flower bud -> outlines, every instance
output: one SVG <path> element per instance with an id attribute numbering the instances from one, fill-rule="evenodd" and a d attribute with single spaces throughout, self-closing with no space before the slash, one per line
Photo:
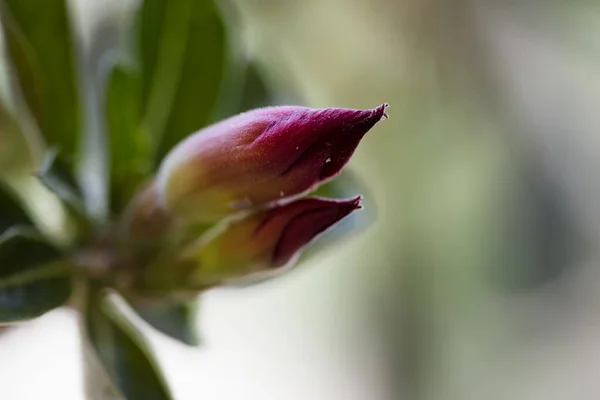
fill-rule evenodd
<path id="1" fill-rule="evenodd" d="M 308 191 L 339 173 L 349 160 L 365 133 L 384 117 L 387 103 L 369 110 L 333 109 L 316 109 L 294 106 L 272 107 L 259 109 L 238 115 L 206 128 L 192 135 L 177 145 L 166 157 L 160 167 L 157 177 L 159 194 L 164 208 L 175 214 L 200 221 L 213 222 L 240 210 L 259 207 L 285 197 L 294 196 Z"/>
<path id="2" fill-rule="evenodd" d="M 354 211 L 360 208 L 360 196 L 351 199 L 336 200 L 312 197 L 300 199 L 287 204 L 260 211 L 223 226 L 209 237 L 203 237 L 183 250 L 179 258 L 164 268 L 159 267 L 154 270 L 162 276 L 152 277 L 158 285 L 174 281 L 173 276 L 177 275 L 180 289 L 206 288 L 220 284 L 236 278 L 248 277 L 257 273 L 272 271 L 278 268 L 291 265 L 302 248 L 326 230 Z"/>

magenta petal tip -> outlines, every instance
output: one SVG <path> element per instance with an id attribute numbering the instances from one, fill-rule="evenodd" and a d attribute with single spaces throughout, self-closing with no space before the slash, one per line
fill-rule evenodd
<path id="1" fill-rule="evenodd" d="M 379 120 L 385 120 L 389 118 L 389 116 L 386 112 L 389 107 L 389 103 L 383 103 L 378 107 L 373 110 L 379 115 Z"/>

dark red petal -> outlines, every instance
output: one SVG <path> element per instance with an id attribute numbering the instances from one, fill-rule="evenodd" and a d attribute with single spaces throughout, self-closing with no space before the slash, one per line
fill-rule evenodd
<path id="1" fill-rule="evenodd" d="M 358 115 L 353 118 L 349 118 L 347 122 L 342 126 L 342 130 L 331 137 L 333 144 L 329 158 L 321 170 L 320 179 L 325 180 L 337 175 L 348 162 L 366 133 L 378 122 L 384 118 L 387 118 L 385 111 L 389 104 L 385 103 L 374 109 L 361 111 Z"/>
<path id="2" fill-rule="evenodd" d="M 326 230 L 354 211 L 361 208 L 361 196 L 345 200 L 336 200 L 316 198 L 311 198 L 298 200 L 297 202 L 307 202 L 308 207 L 290 219 L 283 230 L 278 242 L 273 253 L 272 262 L 272 267 L 277 267 L 285 265 L 299 250 L 311 241 L 318 235 Z"/>
<path id="3" fill-rule="evenodd" d="M 388 104 L 383 104 L 376 108 L 368 110 L 358 110 L 334 108 L 315 111 L 310 112 L 310 124 L 306 126 L 296 125 L 296 132 L 300 133 L 307 128 L 311 133 L 311 143 L 306 147 L 299 146 L 297 151 L 292 158 L 287 157 L 289 165 L 281 174 L 285 175 L 302 170 L 308 177 L 312 176 L 313 182 L 306 182 L 310 185 L 326 180 L 338 174 L 348 162 L 364 136 L 377 122 L 386 117 L 385 110 Z M 308 136 L 304 133 L 292 137 Z"/>

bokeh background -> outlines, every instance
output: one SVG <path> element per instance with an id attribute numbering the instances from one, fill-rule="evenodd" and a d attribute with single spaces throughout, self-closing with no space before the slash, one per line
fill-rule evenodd
<path id="1" fill-rule="evenodd" d="M 150 333 L 177 399 L 344 400 L 593 399 L 600 398 L 600 275 L 598 250 L 600 242 L 600 111 L 600 2 L 587 0 L 302 0 L 236 0 L 232 2 L 245 47 L 259 59 L 262 71 L 283 99 L 316 107 L 370 108 L 388 101 L 390 118 L 377 126 L 362 143 L 350 167 L 363 185 L 374 220 L 364 231 L 325 251 L 285 277 L 250 288 L 213 290 L 202 297 L 201 327 L 205 345 L 195 350 Z M 73 314 L 61 309 L 0 337 L 0 382 L 5 399 L 83 399 L 79 345 Z M 72 0 L 72 13 L 84 43 L 107 13 L 126 13 L 133 1 L 103 0 Z"/>

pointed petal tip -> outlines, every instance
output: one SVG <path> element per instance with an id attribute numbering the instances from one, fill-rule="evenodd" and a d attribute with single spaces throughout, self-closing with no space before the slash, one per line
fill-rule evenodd
<path id="1" fill-rule="evenodd" d="M 372 108 L 373 115 L 377 121 L 380 121 L 385 120 L 389 118 L 389 116 L 386 112 L 388 107 L 389 107 L 389 103 L 385 102 L 386 103 L 383 103 L 379 106 L 373 109 Z"/>
<path id="2" fill-rule="evenodd" d="M 352 198 L 342 199 L 334 199 L 316 197 L 297 200 L 296 204 L 301 204 L 309 209 L 302 210 L 298 210 L 290 216 L 289 220 L 282 233 L 274 250 L 272 258 L 272 265 L 276 267 L 284 265 L 299 251 L 306 245 L 312 241 L 319 235 L 332 227 L 355 211 L 362 208 L 361 201 L 363 197 L 359 195 Z"/>
<path id="3" fill-rule="evenodd" d="M 332 200 L 337 203 L 340 211 L 339 216 L 340 219 L 345 217 L 355 211 L 363 208 L 362 203 L 362 195 L 358 195 L 355 197 L 346 199 Z"/>
<path id="4" fill-rule="evenodd" d="M 362 203 L 362 196 L 360 195 L 355 196 L 355 197 L 348 200 L 348 205 L 354 210 L 362 209 L 363 208 Z"/>

